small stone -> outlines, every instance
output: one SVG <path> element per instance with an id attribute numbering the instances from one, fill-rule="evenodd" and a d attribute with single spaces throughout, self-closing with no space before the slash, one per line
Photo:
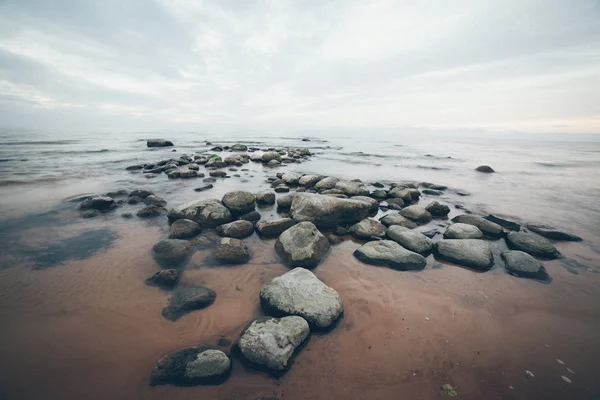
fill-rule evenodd
<path id="1" fill-rule="evenodd" d="M 278 236 L 286 230 L 290 228 L 296 224 L 294 220 L 290 218 L 280 218 L 282 219 L 270 220 L 263 220 L 259 221 L 256 225 L 256 229 L 259 234 L 263 236 Z"/>
<path id="2" fill-rule="evenodd" d="M 214 256 L 219 262 L 227 264 L 242 264 L 247 263 L 250 259 L 250 255 L 248 249 L 241 240 L 233 238 L 223 238 L 217 241 L 214 251 Z"/>
<path id="3" fill-rule="evenodd" d="M 239 220 L 230 223 L 221 225 L 215 228 L 215 231 L 221 236 L 241 239 L 249 236 L 253 234 L 254 230 L 254 225 L 249 221 L 243 220 Z"/>
<path id="4" fill-rule="evenodd" d="M 192 245 L 189 241 L 176 239 L 166 239 L 158 242 L 152 248 L 154 258 L 160 263 L 167 265 L 175 265 L 180 264 L 188 259 L 193 254 L 194 250 Z"/>
<path id="5" fill-rule="evenodd" d="M 170 288 L 174 286 L 178 283 L 180 276 L 179 272 L 175 269 L 168 269 L 159 271 L 154 274 L 145 280 L 145 282 L 147 285 L 163 287 L 164 288 Z"/>
<path id="6" fill-rule="evenodd" d="M 173 222 L 170 227 L 169 232 L 169 239 L 188 239 L 193 237 L 200 233 L 202 228 L 199 224 L 194 221 L 187 219 L 180 219 Z"/>
<path id="7" fill-rule="evenodd" d="M 569 384 L 572 383 L 572 380 L 565 376 L 561 376 L 562 380 Z"/>
<path id="8" fill-rule="evenodd" d="M 202 286 L 192 286 L 190 287 L 178 288 L 170 296 L 168 305 L 163 309 L 162 314 L 167 320 L 174 321 L 186 314 L 195 310 L 203 309 L 213 304 L 216 298 L 216 293 L 210 289 Z"/>
<path id="9" fill-rule="evenodd" d="M 194 189 L 194 191 L 199 192 L 203 191 L 208 190 L 214 187 L 212 184 L 208 184 Z"/>
<path id="10" fill-rule="evenodd" d="M 256 193 L 256 202 L 259 204 L 263 204 L 268 205 L 275 204 L 276 199 L 276 195 L 272 192 L 267 190 L 268 191 L 263 191 Z"/>

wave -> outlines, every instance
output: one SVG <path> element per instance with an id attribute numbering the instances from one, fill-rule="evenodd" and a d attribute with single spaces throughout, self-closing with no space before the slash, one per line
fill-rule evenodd
<path id="1" fill-rule="evenodd" d="M 62 145 L 80 143 L 80 140 L 59 140 L 55 141 L 20 141 L 0 142 L 0 146 L 8 146 L 31 145 Z"/>
<path id="2" fill-rule="evenodd" d="M 420 169 L 437 170 L 449 170 L 451 169 L 446 167 L 428 166 L 418 165 L 415 167 Z"/>
<path id="3" fill-rule="evenodd" d="M 400 158 L 397 156 L 378 154 L 366 153 L 359 151 L 359 152 L 339 153 L 340 155 L 351 156 L 366 157 L 387 158 Z"/>
<path id="4" fill-rule="evenodd" d="M 5 180 L 0 180 L 0 187 L 14 186 L 23 185 L 29 185 L 41 183 L 45 183 L 62 181 L 66 179 L 66 177 L 42 177 L 37 179 L 25 180 L 17 180 L 13 179 Z"/>

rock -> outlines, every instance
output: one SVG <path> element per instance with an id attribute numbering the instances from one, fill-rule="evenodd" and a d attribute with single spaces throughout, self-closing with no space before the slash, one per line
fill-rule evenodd
<path id="1" fill-rule="evenodd" d="M 262 287 L 260 294 L 260 300 L 263 310 L 270 315 L 278 317 L 293 315 L 299 316 L 305 319 L 312 330 L 330 330 L 343 314 L 343 307 L 339 294 L 321 281 L 311 272 L 303 268 L 296 268 L 274 279 Z"/>
<path id="2" fill-rule="evenodd" d="M 180 174 L 180 178 L 184 179 L 188 179 L 198 177 L 199 173 L 195 170 L 181 170 L 179 176 Z"/>
<path id="3" fill-rule="evenodd" d="M 346 197 L 347 199 L 347 197 L 342 190 L 333 188 L 335 189 L 328 189 L 320 191 L 320 194 L 327 195 L 342 195 Z"/>
<path id="4" fill-rule="evenodd" d="M 494 173 L 495 171 L 490 167 L 486 165 L 484 165 L 477 167 L 475 170 L 479 172 L 488 173 Z"/>
<path id="5" fill-rule="evenodd" d="M 551 259 L 558 258 L 559 253 L 553 244 L 547 239 L 537 234 L 526 232 L 509 232 L 506 236 L 506 240 L 509 248 L 522 251 L 536 257 Z"/>
<path id="6" fill-rule="evenodd" d="M 239 239 L 247 237 L 253 234 L 254 230 L 254 225 L 249 221 L 243 220 L 239 220 L 229 223 L 218 226 L 215 230 L 220 236 L 227 237 L 237 238 Z"/>
<path id="7" fill-rule="evenodd" d="M 260 221 L 256 224 L 256 229 L 258 233 L 262 236 L 278 236 L 286 230 L 290 228 L 296 224 L 294 220 L 290 218 L 282 218 L 280 219 L 272 220 L 268 221 L 264 220 Z"/>
<path id="8" fill-rule="evenodd" d="M 305 193 L 296 193 L 293 198 L 291 208 L 292 217 L 298 222 L 309 221 L 320 227 L 327 228 L 334 227 L 341 224 L 353 224 L 359 222 L 367 216 L 370 208 L 369 204 L 361 201 L 346 199 L 339 199 L 334 197 L 322 195 Z"/>
<path id="9" fill-rule="evenodd" d="M 231 146 L 231 150 L 234 151 L 239 152 L 243 152 L 248 150 L 248 148 L 246 145 L 240 144 L 233 144 L 235 145 Z"/>
<path id="10" fill-rule="evenodd" d="M 152 371 L 150 379 L 150 386 L 169 384 L 179 386 L 186 386 L 221 383 L 229 376 L 231 368 L 231 362 L 228 356 L 224 352 L 215 349 L 191 347 L 182 349 L 162 357 Z"/>
<path id="11" fill-rule="evenodd" d="M 411 229 L 418 227 L 415 223 L 405 218 L 397 212 L 393 212 L 386 215 L 381 218 L 380 221 L 384 226 L 389 227 L 395 225 L 402 226 Z"/>
<path id="12" fill-rule="evenodd" d="M 261 215 L 258 211 L 254 210 L 246 214 L 239 216 L 239 219 L 242 220 L 253 222 L 253 223 L 260 220 L 261 219 Z"/>
<path id="13" fill-rule="evenodd" d="M 485 235 L 492 238 L 498 238 L 503 234 L 503 230 L 501 226 L 497 224 L 487 220 L 479 216 L 467 214 L 463 214 L 452 218 L 452 222 L 458 222 L 473 225 L 479 228 L 483 233 Z"/>
<path id="14" fill-rule="evenodd" d="M 352 235 L 359 239 L 372 240 L 385 237 L 386 232 L 386 228 L 379 222 L 369 218 L 365 218 L 356 224 L 352 225 L 349 230 Z"/>
<path id="15" fill-rule="evenodd" d="M 144 189 L 134 189 L 129 193 L 129 197 L 131 198 L 133 197 L 137 197 L 141 199 L 143 199 L 151 195 L 155 195 L 154 194 L 152 191 Z"/>
<path id="16" fill-rule="evenodd" d="M 285 184 L 289 186 L 293 186 L 298 185 L 300 177 L 298 175 L 291 173 L 286 173 L 282 176 L 282 180 L 286 183 Z"/>
<path id="17" fill-rule="evenodd" d="M 176 179 L 181 178 L 181 173 L 182 171 L 178 169 L 174 170 L 167 172 L 167 177 L 170 179 Z"/>
<path id="18" fill-rule="evenodd" d="M 388 193 L 384 190 L 379 189 L 381 190 L 376 190 L 371 193 L 370 196 L 375 199 L 382 200 L 387 198 L 388 197 Z"/>
<path id="19" fill-rule="evenodd" d="M 546 281 L 550 279 L 550 277 L 541 263 L 530 255 L 524 252 L 515 250 L 510 250 L 502 253 L 501 256 L 505 263 L 505 270 L 512 275 L 529 278 L 538 279 Z"/>
<path id="20" fill-rule="evenodd" d="M 134 165 L 126 167 L 126 170 L 130 171 L 139 170 L 143 169 L 143 165 Z"/>
<path id="21" fill-rule="evenodd" d="M 281 157 L 278 153 L 274 152 L 267 152 L 263 154 L 261 158 L 263 163 L 268 163 L 271 161 L 277 161 L 279 164 L 279 160 L 281 159 Z"/>
<path id="22" fill-rule="evenodd" d="M 148 140 L 147 141 L 147 147 L 151 148 L 152 147 L 169 147 L 174 145 L 172 142 L 164 139 L 150 139 Z"/>
<path id="23" fill-rule="evenodd" d="M 207 184 L 200 187 L 194 189 L 194 191 L 199 192 L 211 189 L 214 187 L 212 184 Z"/>
<path id="24" fill-rule="evenodd" d="M 223 238 L 218 240 L 215 247 L 214 252 L 215 257 L 219 262 L 229 264 L 240 264 L 247 263 L 250 259 L 250 255 L 246 246 L 241 240 L 233 238 Z"/>
<path id="25" fill-rule="evenodd" d="M 213 199 L 208 199 L 206 200 L 192 201 L 171 209 L 168 213 L 169 220 L 174 221 L 180 219 L 190 219 L 204 226 L 212 228 L 222 224 L 232 222 L 232 213 L 219 200 Z"/>
<path id="26" fill-rule="evenodd" d="M 168 203 L 163 199 L 154 195 L 150 195 L 143 199 L 144 203 L 148 205 L 152 205 L 160 207 L 165 207 Z"/>
<path id="27" fill-rule="evenodd" d="M 383 184 L 379 182 L 375 182 L 371 183 L 371 185 L 377 188 L 384 188 L 384 184 Z"/>
<path id="28" fill-rule="evenodd" d="M 116 207 L 116 205 L 113 198 L 105 196 L 95 196 L 86 199 L 80 204 L 79 208 L 83 210 L 93 209 L 102 211 L 111 209 Z"/>
<path id="29" fill-rule="evenodd" d="M 336 188 L 335 187 L 336 185 L 339 181 L 339 179 L 334 177 L 327 177 L 323 179 L 316 183 L 314 187 L 319 191 Z"/>
<path id="30" fill-rule="evenodd" d="M 409 219 L 416 223 L 421 224 L 426 224 L 432 220 L 432 216 L 424 207 L 417 205 L 412 205 L 404 208 L 400 211 L 400 215 L 404 216 L 404 217 Z"/>
<path id="31" fill-rule="evenodd" d="M 251 192 L 245 191 L 233 191 L 225 194 L 222 199 L 222 203 L 229 209 L 234 216 L 246 214 L 254 210 L 255 208 L 256 200 L 255 196 Z"/>
<path id="32" fill-rule="evenodd" d="M 180 276 L 179 272 L 175 269 L 165 269 L 157 272 L 145 280 L 146 285 L 155 286 L 166 288 L 170 288 L 174 286 L 179 282 Z"/>
<path id="33" fill-rule="evenodd" d="M 237 343 L 240 353 L 244 360 L 255 366 L 273 373 L 281 373 L 289 369 L 293 356 L 310 340 L 310 329 L 307 321 L 301 317 L 295 316 L 288 316 L 281 318 L 259 318 L 253 321 L 244 329 Z"/>
<path id="34" fill-rule="evenodd" d="M 387 229 L 387 234 L 388 238 L 396 242 L 405 248 L 411 251 L 425 256 L 431 253 L 433 246 L 433 241 L 421 233 L 412 230 L 408 228 L 397 225 L 393 225 Z"/>
<path id="35" fill-rule="evenodd" d="M 202 227 L 195 222 L 189 219 L 179 219 L 172 223 L 169 229 L 169 239 L 188 239 L 192 238 L 198 234 L 202 231 Z"/>
<path id="36" fill-rule="evenodd" d="M 430 189 L 425 189 L 421 191 L 423 192 L 421 193 L 433 196 L 441 196 L 442 193 L 438 191 Z"/>
<path id="37" fill-rule="evenodd" d="M 286 193 L 290 191 L 290 188 L 287 186 L 283 184 L 279 184 L 281 185 L 276 186 L 274 190 L 278 193 Z"/>
<path id="38" fill-rule="evenodd" d="M 443 259 L 451 262 L 457 264 L 476 269 L 487 270 L 491 268 L 493 264 L 493 255 L 487 241 L 476 239 L 444 239 L 437 242 L 435 248 L 436 256 Z"/>
<path id="39" fill-rule="evenodd" d="M 188 167 L 189 171 L 190 170 L 198 171 L 199 169 L 199 165 L 195 164 L 189 164 Z"/>
<path id="40" fill-rule="evenodd" d="M 313 223 L 309 222 L 302 222 L 284 231 L 279 237 L 275 245 L 276 250 L 285 263 L 292 267 L 315 268 L 325 257 L 329 253 L 330 245 L 327 239 L 321 234 Z"/>
<path id="41" fill-rule="evenodd" d="M 189 241 L 176 239 L 165 239 L 158 242 L 153 246 L 152 250 L 154 258 L 160 263 L 166 265 L 177 265 L 182 263 L 188 259 L 194 252 L 193 246 Z"/>
<path id="42" fill-rule="evenodd" d="M 128 219 L 133 218 L 133 214 L 130 212 L 126 212 L 120 215 L 122 216 L 120 217 Z"/>
<path id="43" fill-rule="evenodd" d="M 484 235 L 476 226 L 462 223 L 454 223 L 448 227 L 444 233 L 444 238 L 449 239 L 482 239 Z"/>
<path id="44" fill-rule="evenodd" d="M 272 167 L 275 167 L 280 165 L 282 163 L 279 161 L 274 159 L 270 161 L 265 165 Z"/>
<path id="45" fill-rule="evenodd" d="M 389 208 L 398 210 L 402 209 L 405 205 L 410 205 L 410 202 L 406 203 L 405 202 L 402 198 L 389 198 L 382 204 L 386 204 Z"/>
<path id="46" fill-rule="evenodd" d="M 359 248 L 353 253 L 356 258 L 365 263 L 375 265 L 384 265 L 394 269 L 406 271 L 407 270 L 422 270 L 426 264 L 425 258 L 419 254 L 410 251 L 404 248 L 394 241 L 389 240 L 369 241 Z"/>
<path id="47" fill-rule="evenodd" d="M 398 186 L 391 189 L 388 193 L 388 197 L 393 198 L 399 198 L 403 200 L 405 204 L 410 204 L 412 201 L 412 193 L 410 188 L 402 187 L 403 186 Z"/>
<path id="48" fill-rule="evenodd" d="M 498 216 L 492 215 L 491 214 L 486 217 L 487 220 L 497 224 L 508 229 L 516 231 L 520 231 L 521 227 L 518 223 L 508 220 Z"/>
<path id="49" fill-rule="evenodd" d="M 287 210 L 291 208 L 292 202 L 295 195 L 296 194 L 289 194 L 291 195 L 282 196 L 277 198 L 277 207 L 283 210 Z"/>
<path id="50" fill-rule="evenodd" d="M 312 187 L 318 182 L 322 179 L 325 178 L 321 175 L 303 175 L 299 180 L 299 185 L 307 187 Z"/>
<path id="51" fill-rule="evenodd" d="M 99 210 L 95 209 L 92 209 L 84 211 L 81 214 L 81 218 L 85 218 L 85 219 L 89 218 L 93 218 L 98 216 L 102 213 Z"/>
<path id="52" fill-rule="evenodd" d="M 209 171 L 209 176 L 214 177 L 223 178 L 227 176 L 227 174 L 225 171 L 219 170 Z"/>
<path id="53" fill-rule="evenodd" d="M 361 182 L 348 181 L 340 181 L 336 183 L 335 188 L 341 190 L 345 194 L 350 197 L 355 196 L 369 196 L 369 191 L 368 187 Z"/>
<path id="54" fill-rule="evenodd" d="M 373 214 L 377 214 L 379 207 L 379 201 L 367 196 L 354 196 L 350 199 L 361 201 L 364 201 L 370 205 L 370 209 L 369 212 Z"/>
<path id="55" fill-rule="evenodd" d="M 276 199 L 276 195 L 272 192 L 267 190 L 256 193 L 255 198 L 256 196 L 256 201 L 258 204 L 262 204 L 267 205 L 275 204 Z"/>
<path id="56" fill-rule="evenodd" d="M 176 289 L 169 298 L 168 306 L 163 309 L 162 314 L 167 320 L 174 321 L 186 314 L 195 310 L 203 309 L 213 304 L 216 298 L 216 293 L 211 289 L 201 286 L 191 286 Z"/>
<path id="57" fill-rule="evenodd" d="M 432 184 L 429 188 L 434 190 L 441 191 L 446 190 L 447 188 L 447 186 L 438 184 Z"/>
<path id="58" fill-rule="evenodd" d="M 434 217 L 444 217 L 448 215 L 450 211 L 450 209 L 447 205 L 443 205 L 435 201 L 427 205 L 425 209 Z"/>
<path id="59" fill-rule="evenodd" d="M 538 234 L 550 239 L 560 241 L 582 241 L 582 238 L 574 234 L 559 230 L 553 227 L 546 225 L 538 223 L 528 223 L 527 226 L 528 229 Z"/>
<path id="60" fill-rule="evenodd" d="M 143 208 L 137 211 L 136 215 L 141 218 L 151 218 L 165 215 L 167 211 L 164 207 L 155 206 L 151 205 Z"/>
<path id="61" fill-rule="evenodd" d="M 144 200 L 139 197 L 135 196 L 136 197 L 129 197 L 127 201 L 128 204 L 132 205 L 137 204 L 143 201 Z"/>

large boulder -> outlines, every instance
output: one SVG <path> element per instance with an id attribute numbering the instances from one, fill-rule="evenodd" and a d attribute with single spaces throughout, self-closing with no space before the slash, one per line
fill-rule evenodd
<path id="1" fill-rule="evenodd" d="M 335 188 L 336 184 L 340 181 L 338 178 L 332 177 L 326 177 L 319 181 L 314 186 L 316 190 L 320 191 Z"/>
<path id="2" fill-rule="evenodd" d="M 311 272 L 303 268 L 296 268 L 275 279 L 263 286 L 260 292 L 260 300 L 262 308 L 270 315 L 278 317 L 293 315 L 300 316 L 307 320 L 312 330 L 330 330 L 341 316 L 343 312 L 343 307 L 339 294 L 321 281 Z"/>
<path id="3" fill-rule="evenodd" d="M 276 374 L 285 372 L 290 367 L 293 356 L 310 340 L 310 330 L 308 322 L 304 318 L 297 316 L 288 316 L 281 318 L 259 318 L 251 322 L 244 330 L 238 339 L 237 346 L 243 359 L 253 365 Z"/>
<path id="4" fill-rule="evenodd" d="M 406 249 L 395 242 L 390 240 L 381 240 L 368 242 L 359 248 L 353 253 L 356 258 L 365 263 L 375 265 L 384 265 L 394 269 L 406 271 L 407 270 L 422 270 L 426 264 L 425 258 L 419 254 L 413 252 Z"/>
<path id="5" fill-rule="evenodd" d="M 309 222 L 302 222 L 288 229 L 281 234 L 276 242 L 275 247 L 277 252 L 287 265 L 294 267 L 315 268 L 329 252 L 330 246 L 329 242 L 326 237 L 321 234 L 313 223 Z"/>
<path id="6" fill-rule="evenodd" d="M 172 209 L 168 213 L 169 220 L 172 222 L 179 219 L 190 219 L 206 227 L 212 228 L 222 224 L 232 222 L 232 215 L 229 209 L 222 204 L 221 201 L 214 199 L 208 199 L 206 200 L 192 201 Z"/>
<path id="7" fill-rule="evenodd" d="M 152 147 L 169 147 L 174 145 L 172 142 L 164 139 L 150 139 L 148 140 L 147 141 L 147 147 L 151 148 Z"/>
<path id="8" fill-rule="evenodd" d="M 562 231 L 556 228 L 544 224 L 536 223 L 529 223 L 525 226 L 530 230 L 549 239 L 561 241 L 582 241 L 582 238 L 574 234 L 568 232 Z"/>
<path id="9" fill-rule="evenodd" d="M 524 252 L 516 250 L 510 250 L 502 253 L 501 256 L 505 263 L 505 268 L 507 272 L 514 276 L 538 279 L 546 281 L 551 279 L 548 273 L 541 263 L 530 255 Z"/>
<path id="10" fill-rule="evenodd" d="M 328 228 L 343 224 L 353 224 L 362 220 L 368 215 L 370 207 L 368 203 L 361 201 L 346 199 L 341 199 L 329 196 L 323 195 L 304 193 L 298 193 L 293 196 L 291 207 L 292 217 L 299 222 L 310 221 L 319 227 Z"/>
<path id="11" fill-rule="evenodd" d="M 493 265 L 493 255 L 488 242 L 477 239 L 444 239 L 437 242 L 435 248 L 436 255 L 440 258 L 451 262 L 457 264 L 475 269 L 484 270 L 490 269 Z"/>
<path id="12" fill-rule="evenodd" d="M 169 239 L 188 239 L 193 237 L 200 233 L 202 228 L 199 224 L 192 220 L 186 219 L 180 219 L 173 222 L 170 227 L 169 232 Z"/>
<path id="13" fill-rule="evenodd" d="M 418 224 L 426 224 L 432 220 L 432 215 L 423 207 L 419 205 L 411 205 L 401 210 L 400 213 L 403 217 L 407 218 Z"/>
<path id="14" fill-rule="evenodd" d="M 439 202 L 435 201 L 433 202 L 432 202 L 426 206 L 426 210 L 434 217 L 444 217 L 448 215 L 450 211 L 450 208 L 446 205 L 440 204 Z"/>
<path id="15" fill-rule="evenodd" d="M 152 251 L 154 258 L 162 265 L 168 266 L 180 264 L 187 260 L 194 252 L 193 246 L 189 241 L 176 239 L 165 239 L 158 242 L 153 246 Z"/>
<path id="16" fill-rule="evenodd" d="M 386 233 L 386 229 L 384 225 L 377 221 L 369 218 L 366 218 L 351 226 L 349 230 L 350 233 L 357 238 L 366 240 L 370 240 L 384 237 Z"/>
<path id="17" fill-rule="evenodd" d="M 106 196 L 95 196 L 86 199 L 80 204 L 79 208 L 83 210 L 93 209 L 102 211 L 111 209 L 116 207 L 116 205 L 113 198 Z"/>
<path id="18" fill-rule="evenodd" d="M 340 181 L 335 184 L 335 188 L 340 190 L 349 197 L 354 196 L 369 196 L 369 190 L 367 186 L 361 182 L 351 181 Z"/>
<path id="19" fill-rule="evenodd" d="M 274 220 L 262 220 L 256 223 L 256 228 L 257 232 L 262 236 L 266 236 L 268 237 L 273 236 L 278 236 L 282 233 L 296 224 L 294 220 L 290 218 L 282 218 Z"/>
<path id="20" fill-rule="evenodd" d="M 395 225 L 406 227 L 406 228 L 413 229 L 417 227 L 415 223 L 404 217 L 397 212 L 393 212 L 386 215 L 381 218 L 380 221 L 384 226 L 389 227 Z"/>
<path id="21" fill-rule="evenodd" d="M 468 214 L 463 214 L 452 218 L 452 221 L 476 226 L 485 235 L 491 238 L 498 238 L 503 234 L 503 230 L 501 226 L 482 217 L 474 215 Z"/>
<path id="22" fill-rule="evenodd" d="M 256 197 L 251 192 L 245 191 L 233 191 L 225 194 L 222 199 L 222 203 L 230 210 L 233 215 L 242 215 L 250 212 L 255 209 Z"/>
<path id="23" fill-rule="evenodd" d="M 506 240 L 509 248 L 525 252 L 535 257 L 550 259 L 556 259 L 560 254 L 551 241 L 537 234 L 526 232 L 511 232 L 506 235 Z"/>
<path id="24" fill-rule="evenodd" d="M 195 310 L 203 309 L 213 304 L 216 298 L 216 293 L 211 289 L 201 286 L 191 286 L 176 289 L 169 298 L 168 305 L 163 309 L 162 314 L 167 320 L 174 321 L 187 314 Z"/>
<path id="25" fill-rule="evenodd" d="M 229 223 L 218 226 L 215 230 L 220 236 L 227 237 L 235 238 L 239 239 L 247 237 L 253 234 L 254 230 L 254 225 L 252 222 L 244 220 L 239 220 Z"/>
<path id="26" fill-rule="evenodd" d="M 241 240 L 233 238 L 223 238 L 218 240 L 215 246 L 214 255 L 219 262 L 227 264 L 240 264 L 247 263 L 250 259 L 250 255 L 247 247 Z"/>
<path id="27" fill-rule="evenodd" d="M 161 358 L 151 372 L 150 382 L 150 386 L 169 384 L 179 386 L 186 386 L 221 383 L 229 376 L 231 368 L 231 362 L 228 356 L 222 351 L 205 347 L 192 347 L 178 350 Z"/>
<path id="28" fill-rule="evenodd" d="M 444 233 L 444 238 L 449 239 L 482 239 L 484 235 L 476 226 L 468 224 L 460 223 L 454 223 L 448 227 Z"/>
<path id="29" fill-rule="evenodd" d="M 408 228 L 397 225 L 393 225 L 388 228 L 387 233 L 388 238 L 396 242 L 405 248 L 411 251 L 425 256 L 430 254 L 433 247 L 433 243 L 430 238 L 427 237 L 421 233 L 414 231 Z"/>
<path id="30" fill-rule="evenodd" d="M 369 212 L 372 214 L 376 214 L 378 212 L 379 208 L 379 201 L 367 196 L 352 196 L 351 199 L 365 202 L 369 204 L 370 208 Z"/>

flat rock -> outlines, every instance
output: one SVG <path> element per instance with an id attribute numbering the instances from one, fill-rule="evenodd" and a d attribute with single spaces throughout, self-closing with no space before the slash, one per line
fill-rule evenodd
<path id="1" fill-rule="evenodd" d="M 240 220 L 218 226 L 215 230 L 220 236 L 235 238 L 239 239 L 247 237 L 253 234 L 254 230 L 254 225 L 252 222 L 245 220 Z"/>
<path id="2" fill-rule="evenodd" d="M 493 265 L 493 256 L 488 242 L 478 239 L 444 239 L 436 242 L 435 250 L 438 257 L 456 264 L 480 270 L 489 270 Z"/>
<path id="3" fill-rule="evenodd" d="M 368 242 L 359 248 L 353 253 L 356 258 L 365 263 L 375 265 L 384 265 L 394 269 L 406 271 L 409 270 L 422 270 L 426 264 L 425 258 L 419 254 L 413 252 L 406 249 L 397 243 L 391 240 L 381 240 Z"/>
<path id="4" fill-rule="evenodd" d="M 503 227 L 514 231 L 520 231 L 521 227 L 520 224 L 517 223 L 495 215 L 490 214 L 486 218 L 486 219 Z"/>
<path id="5" fill-rule="evenodd" d="M 136 215 L 141 218 L 151 218 L 155 217 L 164 216 L 167 212 L 167 210 L 163 207 L 151 205 L 145 207 L 141 209 L 136 212 Z"/>
<path id="6" fill-rule="evenodd" d="M 325 178 L 321 175 L 303 175 L 299 180 L 299 185 L 307 187 L 312 187 L 322 179 Z"/>
<path id="7" fill-rule="evenodd" d="M 201 186 L 194 189 L 194 191 L 199 192 L 208 190 L 213 188 L 214 186 L 211 184 L 207 184 L 202 186 Z"/>
<path id="8" fill-rule="evenodd" d="M 386 227 L 378 221 L 368 218 L 366 218 L 351 226 L 349 230 L 350 233 L 357 238 L 366 240 L 370 240 L 376 238 L 383 238 L 386 233 Z"/>
<path id="9" fill-rule="evenodd" d="M 400 214 L 404 217 L 411 220 L 416 223 L 421 224 L 426 224 L 432 220 L 432 215 L 423 207 L 419 205 L 412 205 L 401 209 Z"/>
<path id="10" fill-rule="evenodd" d="M 249 221 L 255 223 L 253 222 L 259 221 L 262 217 L 260 213 L 258 211 L 254 210 L 246 214 L 244 214 L 238 217 L 241 220 Z"/>
<path id="11" fill-rule="evenodd" d="M 301 316 L 308 322 L 311 329 L 316 330 L 330 330 L 343 314 L 342 302 L 338 293 L 318 279 L 312 272 L 302 268 L 296 268 L 280 276 L 263 286 L 260 292 L 260 300 L 262 308 L 270 315 L 278 317 L 293 315 Z"/>
<path id="12" fill-rule="evenodd" d="M 560 241 L 582 241 L 582 238 L 574 234 L 568 232 L 562 231 L 551 226 L 539 223 L 528 223 L 527 226 L 528 229 L 538 234 L 550 239 Z"/>
<path id="13" fill-rule="evenodd" d="M 395 225 L 397 225 L 412 229 L 416 228 L 417 226 L 415 223 L 404 217 L 397 212 L 393 212 L 381 217 L 380 221 L 384 226 L 389 227 Z"/>
<path id="14" fill-rule="evenodd" d="M 304 318 L 297 316 L 289 316 L 281 318 L 260 318 L 251 322 L 242 333 L 237 343 L 241 356 L 252 365 L 276 374 L 286 371 L 290 366 L 294 355 L 310 340 L 310 330 L 308 322 Z"/>
<path id="15" fill-rule="evenodd" d="M 330 245 L 326 237 L 321 234 L 313 223 L 309 222 L 302 222 L 293 226 L 282 233 L 277 240 L 275 244 L 275 249 L 285 263 L 292 267 L 315 268 L 325 257 L 329 253 Z"/>
<path id="16" fill-rule="evenodd" d="M 444 233 L 444 238 L 449 239 L 482 239 L 484 235 L 476 226 L 468 224 L 460 223 L 454 223 L 448 227 Z"/>
<path id="17" fill-rule="evenodd" d="M 534 233 L 524 232 L 509 232 L 506 236 L 506 240 L 509 248 L 525 252 L 535 257 L 550 259 L 558 258 L 559 253 L 551 241 L 541 236 Z"/>
<path id="18" fill-rule="evenodd" d="M 294 220 L 290 218 L 281 218 L 274 220 L 263 220 L 259 221 L 256 225 L 256 229 L 258 233 L 262 236 L 278 236 L 286 230 L 290 228 L 296 224 Z"/>
<path id="19" fill-rule="evenodd" d="M 185 219 L 180 219 L 173 222 L 170 227 L 169 232 L 169 239 L 188 239 L 193 237 L 200 233 L 202 229 L 200 225 L 193 220 Z"/>
<path id="20" fill-rule="evenodd" d="M 194 252 L 193 246 L 189 241 L 177 239 L 165 239 L 158 242 L 153 246 L 152 251 L 154 258 L 160 263 L 166 265 L 175 265 L 180 264 L 188 259 Z"/>
<path id="21" fill-rule="evenodd" d="M 452 218 L 452 221 L 476 226 L 485 235 L 491 238 L 497 238 L 501 236 L 503 232 L 503 230 L 501 226 L 482 217 L 474 215 L 468 214 L 463 214 Z"/>
<path id="22" fill-rule="evenodd" d="M 222 383 L 230 374 L 231 366 L 231 361 L 225 353 L 219 350 L 203 347 L 204 348 L 191 347 L 175 351 L 161 358 L 153 369 L 150 378 L 150 386 L 167 384 L 179 386 L 187 386 Z"/>
<path id="23" fill-rule="evenodd" d="M 215 257 L 219 262 L 227 264 L 242 264 L 247 263 L 250 259 L 250 255 L 247 247 L 241 240 L 233 238 L 223 238 L 218 240 L 215 246 L 214 253 Z"/>
<path id="24" fill-rule="evenodd" d="M 502 253 L 501 256 L 505 263 L 505 270 L 512 275 L 529 278 L 537 279 L 545 281 L 551 279 L 541 262 L 537 260 L 530 255 L 524 252 L 516 250 L 510 250 Z"/>
<path id="25" fill-rule="evenodd" d="M 187 314 L 195 310 L 203 309 L 213 304 L 216 298 L 216 293 L 210 289 L 202 286 L 190 286 L 176 289 L 171 295 L 167 306 L 163 309 L 162 314 L 167 320 L 174 321 Z"/>
<path id="26" fill-rule="evenodd" d="M 353 224 L 359 222 L 368 215 L 370 207 L 366 202 L 348 199 L 341 199 L 324 195 L 305 193 L 298 193 L 293 196 L 291 208 L 292 217 L 299 222 L 309 221 L 320 227 L 327 228 L 334 227 L 341 224 Z"/>
<path id="27" fill-rule="evenodd" d="M 431 239 L 421 233 L 412 230 L 408 228 L 397 225 L 393 225 L 387 229 L 387 237 L 408 250 L 425 256 L 431 253 L 433 246 Z"/>

